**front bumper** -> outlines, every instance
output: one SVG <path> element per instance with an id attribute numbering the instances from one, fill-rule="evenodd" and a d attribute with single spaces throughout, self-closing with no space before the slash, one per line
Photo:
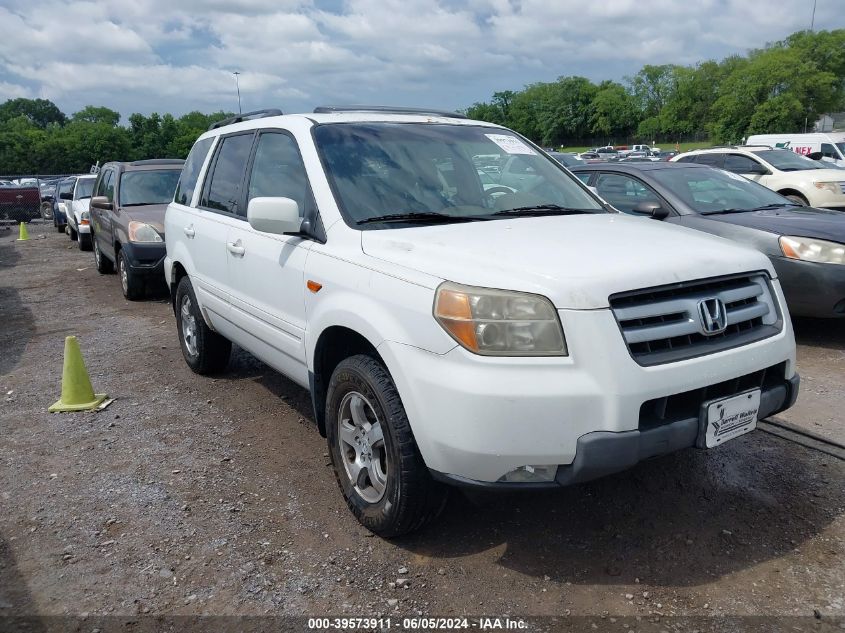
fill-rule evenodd
<path id="1" fill-rule="evenodd" d="M 645 460 L 695 446 L 700 430 L 700 416 L 693 416 L 654 428 L 616 433 L 600 431 L 591 433 L 578 438 L 575 458 L 571 464 L 558 466 L 554 481 L 538 483 L 507 483 L 474 481 L 463 477 L 436 472 L 431 473 L 435 479 L 461 487 L 507 490 L 540 489 L 553 488 L 589 481 L 625 470 Z M 799 389 L 800 379 L 797 373 L 789 379 L 762 391 L 758 418 L 763 419 L 789 408 L 795 403 Z"/>
<path id="2" fill-rule="evenodd" d="M 656 432 L 640 429 L 641 408 L 646 402 L 722 383 L 778 365 L 784 385 L 795 376 L 795 346 L 791 322 L 785 317 L 782 331 L 770 338 L 705 356 L 648 367 L 640 366 L 630 357 L 611 310 L 559 310 L 569 349 L 568 358 L 497 358 L 477 356 L 458 347 L 441 356 L 407 345 L 385 342 L 378 347 L 399 390 L 423 459 L 435 476 L 452 481 L 495 483 L 505 474 L 526 465 L 558 466 L 558 473 L 578 471 L 576 475 L 560 475 L 563 479 L 582 480 L 591 469 L 603 474 L 608 468 L 603 465 L 584 467 L 576 464 L 604 450 L 606 438 L 619 438 L 623 458 L 615 454 L 609 459 L 621 470 L 652 454 L 656 445 L 665 446 L 665 453 L 694 443 L 681 419 Z M 776 282 L 772 284 L 781 306 L 784 300 Z M 766 416 L 790 399 L 782 397 Z"/>
<path id="3" fill-rule="evenodd" d="M 770 257 L 780 280 L 790 313 L 797 316 L 803 316 L 827 318 L 845 318 L 845 265 L 815 263 L 780 257 Z"/>
<path id="4" fill-rule="evenodd" d="M 128 242 L 121 245 L 121 249 L 127 256 L 131 272 L 136 274 L 150 276 L 160 276 L 163 280 L 164 270 L 164 261 L 166 254 L 166 247 L 164 242 L 156 243 L 146 243 Z"/>

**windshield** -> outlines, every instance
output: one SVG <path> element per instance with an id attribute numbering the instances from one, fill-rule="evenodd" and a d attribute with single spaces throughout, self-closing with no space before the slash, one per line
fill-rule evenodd
<path id="1" fill-rule="evenodd" d="M 649 172 L 653 178 L 682 200 L 695 212 L 703 214 L 731 211 L 749 211 L 763 207 L 792 205 L 789 200 L 765 187 L 736 174 L 714 168 L 706 169 L 690 167 L 683 168 L 660 169 Z"/>
<path id="2" fill-rule="evenodd" d="M 92 195 L 94 185 L 96 178 L 86 178 L 84 179 L 79 179 L 77 182 L 75 195 L 77 199 L 83 199 L 90 198 Z"/>
<path id="3" fill-rule="evenodd" d="M 840 142 L 834 144 L 838 149 L 841 155 L 845 157 L 845 142 Z"/>
<path id="4" fill-rule="evenodd" d="M 126 172 L 121 176 L 119 202 L 120 206 L 132 206 L 162 204 L 167 204 L 173 200 L 174 193 L 182 170 L 168 169 L 164 170 L 147 170 Z"/>
<path id="5" fill-rule="evenodd" d="M 775 150 L 767 150 L 755 152 L 755 154 L 776 168 L 782 171 L 796 171 L 818 169 L 825 169 L 826 167 L 818 162 L 805 157 L 787 149 L 777 149 Z"/>
<path id="6" fill-rule="evenodd" d="M 550 215 L 572 209 L 601 213 L 606 211 L 585 189 L 558 164 L 530 146 L 512 132 L 499 128 L 477 126 L 398 123 L 343 123 L 318 125 L 314 130 L 315 141 L 347 222 L 362 228 L 388 228 L 384 223 L 364 224 L 370 219 L 400 214 L 415 214 L 417 218 L 407 218 L 408 225 L 432 220 L 432 216 L 448 221 L 495 219 L 510 211 L 541 207 L 544 214 Z M 478 156 L 501 156 L 502 172 L 485 171 L 483 182 L 478 167 Z"/>

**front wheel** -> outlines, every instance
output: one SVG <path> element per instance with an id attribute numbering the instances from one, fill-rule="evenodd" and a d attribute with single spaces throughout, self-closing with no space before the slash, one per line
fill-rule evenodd
<path id="1" fill-rule="evenodd" d="M 91 233 L 78 233 L 78 246 L 79 250 L 83 251 L 87 251 L 91 250 L 92 246 Z"/>
<path id="2" fill-rule="evenodd" d="M 210 329 L 205 322 L 197 302 L 189 277 L 184 275 L 177 286 L 175 301 L 177 329 L 184 358 L 189 367 L 195 372 L 202 375 L 212 374 L 222 371 L 228 363 L 231 351 L 231 342 Z"/>
<path id="3" fill-rule="evenodd" d="M 379 361 L 364 355 L 356 355 L 342 361 L 334 371 L 328 387 L 326 415 L 327 440 L 336 478 L 349 508 L 363 526 L 382 537 L 389 538 L 412 532 L 437 516 L 445 505 L 448 489 L 433 480 L 419 452 L 399 394 L 387 370 Z"/>
<path id="4" fill-rule="evenodd" d="M 112 272 L 113 268 L 112 262 L 101 253 L 96 235 L 93 236 L 93 252 L 97 271 L 101 274 L 107 274 Z"/>
<path id="5" fill-rule="evenodd" d="M 803 196 L 796 194 L 790 194 L 785 196 L 786 198 L 795 203 L 802 206 L 809 206 L 808 202 Z"/>
<path id="6" fill-rule="evenodd" d="M 143 297 L 144 291 L 144 279 L 136 273 L 131 270 L 125 251 L 121 249 L 117 254 L 117 271 L 120 281 L 122 290 L 124 297 L 130 300 L 137 300 Z"/>

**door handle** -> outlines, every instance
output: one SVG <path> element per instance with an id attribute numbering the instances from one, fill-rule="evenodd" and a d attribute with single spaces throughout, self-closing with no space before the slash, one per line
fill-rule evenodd
<path id="1" fill-rule="evenodd" d="M 243 256 L 245 253 L 245 247 L 241 246 L 240 240 L 237 242 L 231 242 L 227 243 L 227 250 L 232 254 L 238 256 Z"/>
<path id="2" fill-rule="evenodd" d="M 195 234 L 195 231 L 192 226 L 184 227 L 183 230 L 184 234 L 189 238 L 194 238 Z"/>

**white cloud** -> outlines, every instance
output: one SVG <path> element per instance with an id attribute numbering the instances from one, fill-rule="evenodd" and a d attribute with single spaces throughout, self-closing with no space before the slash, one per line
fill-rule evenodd
<path id="1" fill-rule="evenodd" d="M 327 102 L 379 102 L 400 105 L 462 107 L 498 91 L 576 73 L 596 80 L 633 74 L 644 63 L 688 63 L 740 53 L 809 26 L 810 6 L 806 0 L 668 0 L 592 2 L 568 0 L 342 0 L 338 10 L 329 11 L 322 0 L 82 0 L 3 0 L 0 17 L 0 96 L 46 95 L 68 112 L 93 102 L 129 112 L 235 109 L 233 70 L 238 70 L 245 108 L 280 106 L 296 110 Z M 836 0 L 818 0 L 816 28 L 843 28 L 845 20 Z"/>

